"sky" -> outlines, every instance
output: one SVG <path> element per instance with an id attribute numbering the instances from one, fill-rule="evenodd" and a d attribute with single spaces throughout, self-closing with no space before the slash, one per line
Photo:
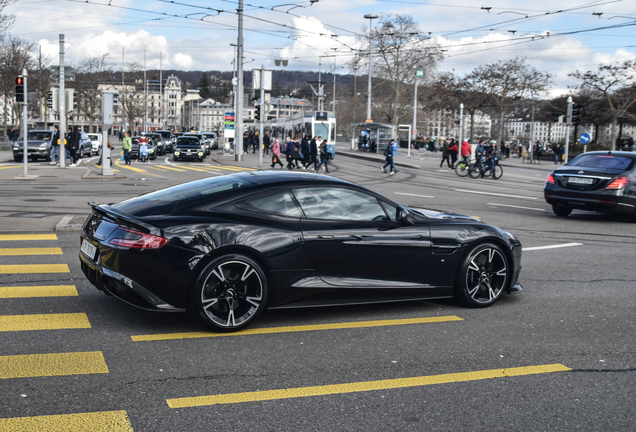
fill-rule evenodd
<path id="1" fill-rule="evenodd" d="M 244 0 L 244 30 L 245 70 L 256 68 L 298 70 L 319 70 L 340 73 L 352 73 L 349 63 L 358 49 L 363 48 L 370 24 L 377 25 L 378 21 L 365 19 L 365 14 L 390 15 L 409 15 L 419 24 L 419 37 L 432 38 L 444 51 L 438 71 L 453 71 L 462 76 L 480 65 L 524 56 L 536 69 L 553 75 L 552 95 L 562 94 L 577 83 L 567 75 L 576 70 L 594 70 L 600 65 L 636 59 L 636 0 L 537 0 L 533 1 L 493 0 L 304 0 Z M 231 70 L 238 30 L 238 0 L 18 0 L 3 11 L 16 16 L 15 24 L 9 31 L 11 35 L 34 41 L 55 65 L 59 64 L 59 34 L 65 34 L 65 62 L 76 65 L 90 56 L 108 54 L 107 60 L 115 70 L 121 70 L 122 58 L 125 63 L 136 62 L 143 66 L 145 52 L 147 69 L 212 70 Z M 287 67 L 274 65 L 277 59 L 288 59 Z"/>

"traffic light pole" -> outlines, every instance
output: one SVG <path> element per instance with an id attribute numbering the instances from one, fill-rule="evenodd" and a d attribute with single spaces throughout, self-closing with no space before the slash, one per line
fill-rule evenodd
<path id="1" fill-rule="evenodd" d="M 27 169 L 28 153 L 27 149 L 28 147 L 28 142 L 27 138 L 28 134 L 27 115 L 27 104 L 28 100 L 27 91 L 27 72 L 26 67 L 23 71 L 24 99 L 23 104 L 23 176 L 26 177 L 28 176 L 28 167 Z"/>
<path id="2" fill-rule="evenodd" d="M 572 97 L 568 97 L 567 100 L 566 129 L 565 146 L 564 164 L 568 162 L 569 143 L 570 126 L 572 122 L 572 108 L 573 102 Z"/>
<path id="3" fill-rule="evenodd" d="M 265 88 L 264 83 L 264 67 L 262 64 L 261 68 L 260 87 L 260 103 L 261 101 L 260 110 L 260 116 L 259 123 L 260 121 L 259 134 L 259 166 L 262 165 L 263 153 L 263 141 L 264 127 L 263 118 L 265 114 L 264 109 Z"/>
<path id="4" fill-rule="evenodd" d="M 60 119 L 59 126 L 60 136 L 59 155 L 58 153 L 60 167 L 64 169 L 66 156 L 65 147 L 66 119 L 65 85 L 64 68 L 64 34 L 59 34 L 59 57 L 60 61 L 59 72 L 59 113 Z"/>

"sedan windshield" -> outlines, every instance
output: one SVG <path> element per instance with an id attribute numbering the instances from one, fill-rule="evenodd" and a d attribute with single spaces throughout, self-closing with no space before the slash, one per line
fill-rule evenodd
<path id="1" fill-rule="evenodd" d="M 164 140 L 168 140 L 171 139 L 171 133 L 168 131 L 164 131 L 166 132 L 159 132 L 160 136 L 161 135 Z"/>
<path id="2" fill-rule="evenodd" d="M 615 169 L 618 170 L 627 170 L 632 168 L 636 162 L 636 160 L 628 157 L 624 157 L 606 154 L 585 154 L 576 158 L 566 165 L 571 166 L 590 168 Z"/>
<path id="3" fill-rule="evenodd" d="M 30 131 L 32 132 L 28 132 L 27 139 L 30 140 L 50 140 L 52 135 L 50 131 Z"/>
<path id="4" fill-rule="evenodd" d="M 200 144 L 199 140 L 196 138 L 180 138 L 177 142 L 177 146 L 199 146 Z"/>

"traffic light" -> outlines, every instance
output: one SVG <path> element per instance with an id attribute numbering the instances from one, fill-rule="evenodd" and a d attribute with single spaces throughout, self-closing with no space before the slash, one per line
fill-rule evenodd
<path id="1" fill-rule="evenodd" d="M 72 89 L 66 89 L 66 110 L 68 111 L 77 110 L 78 105 L 77 103 L 77 99 L 78 93 Z"/>
<path id="2" fill-rule="evenodd" d="M 51 90 L 47 92 L 47 107 L 53 109 L 51 110 L 57 111 L 59 108 L 59 89 L 57 88 L 52 88 Z"/>
<path id="3" fill-rule="evenodd" d="M 460 120 L 456 120 L 455 123 L 456 124 L 460 125 L 459 124 L 461 123 Z"/>
<path id="4" fill-rule="evenodd" d="M 261 117 L 261 105 L 256 105 L 255 108 L 254 118 L 256 121 L 260 121 Z"/>
<path id="5" fill-rule="evenodd" d="M 18 76 L 15 80 L 15 94 L 16 102 L 24 102 L 24 79 L 22 76 Z"/>
<path id="6" fill-rule="evenodd" d="M 580 118 L 579 117 L 581 113 L 582 108 L 580 104 L 573 103 L 572 108 L 572 114 L 571 123 L 575 123 L 579 122 Z"/>
<path id="7" fill-rule="evenodd" d="M 113 96 L 113 105 L 117 105 L 119 104 L 118 99 L 119 95 L 118 93 L 114 93 Z"/>

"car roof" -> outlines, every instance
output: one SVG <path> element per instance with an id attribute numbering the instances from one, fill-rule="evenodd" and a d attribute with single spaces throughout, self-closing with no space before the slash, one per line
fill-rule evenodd
<path id="1" fill-rule="evenodd" d="M 620 151 L 592 151 L 590 152 L 582 153 L 582 154 L 578 156 L 587 155 L 608 155 L 626 157 L 633 159 L 636 159 L 636 153 L 634 152 Z"/>

